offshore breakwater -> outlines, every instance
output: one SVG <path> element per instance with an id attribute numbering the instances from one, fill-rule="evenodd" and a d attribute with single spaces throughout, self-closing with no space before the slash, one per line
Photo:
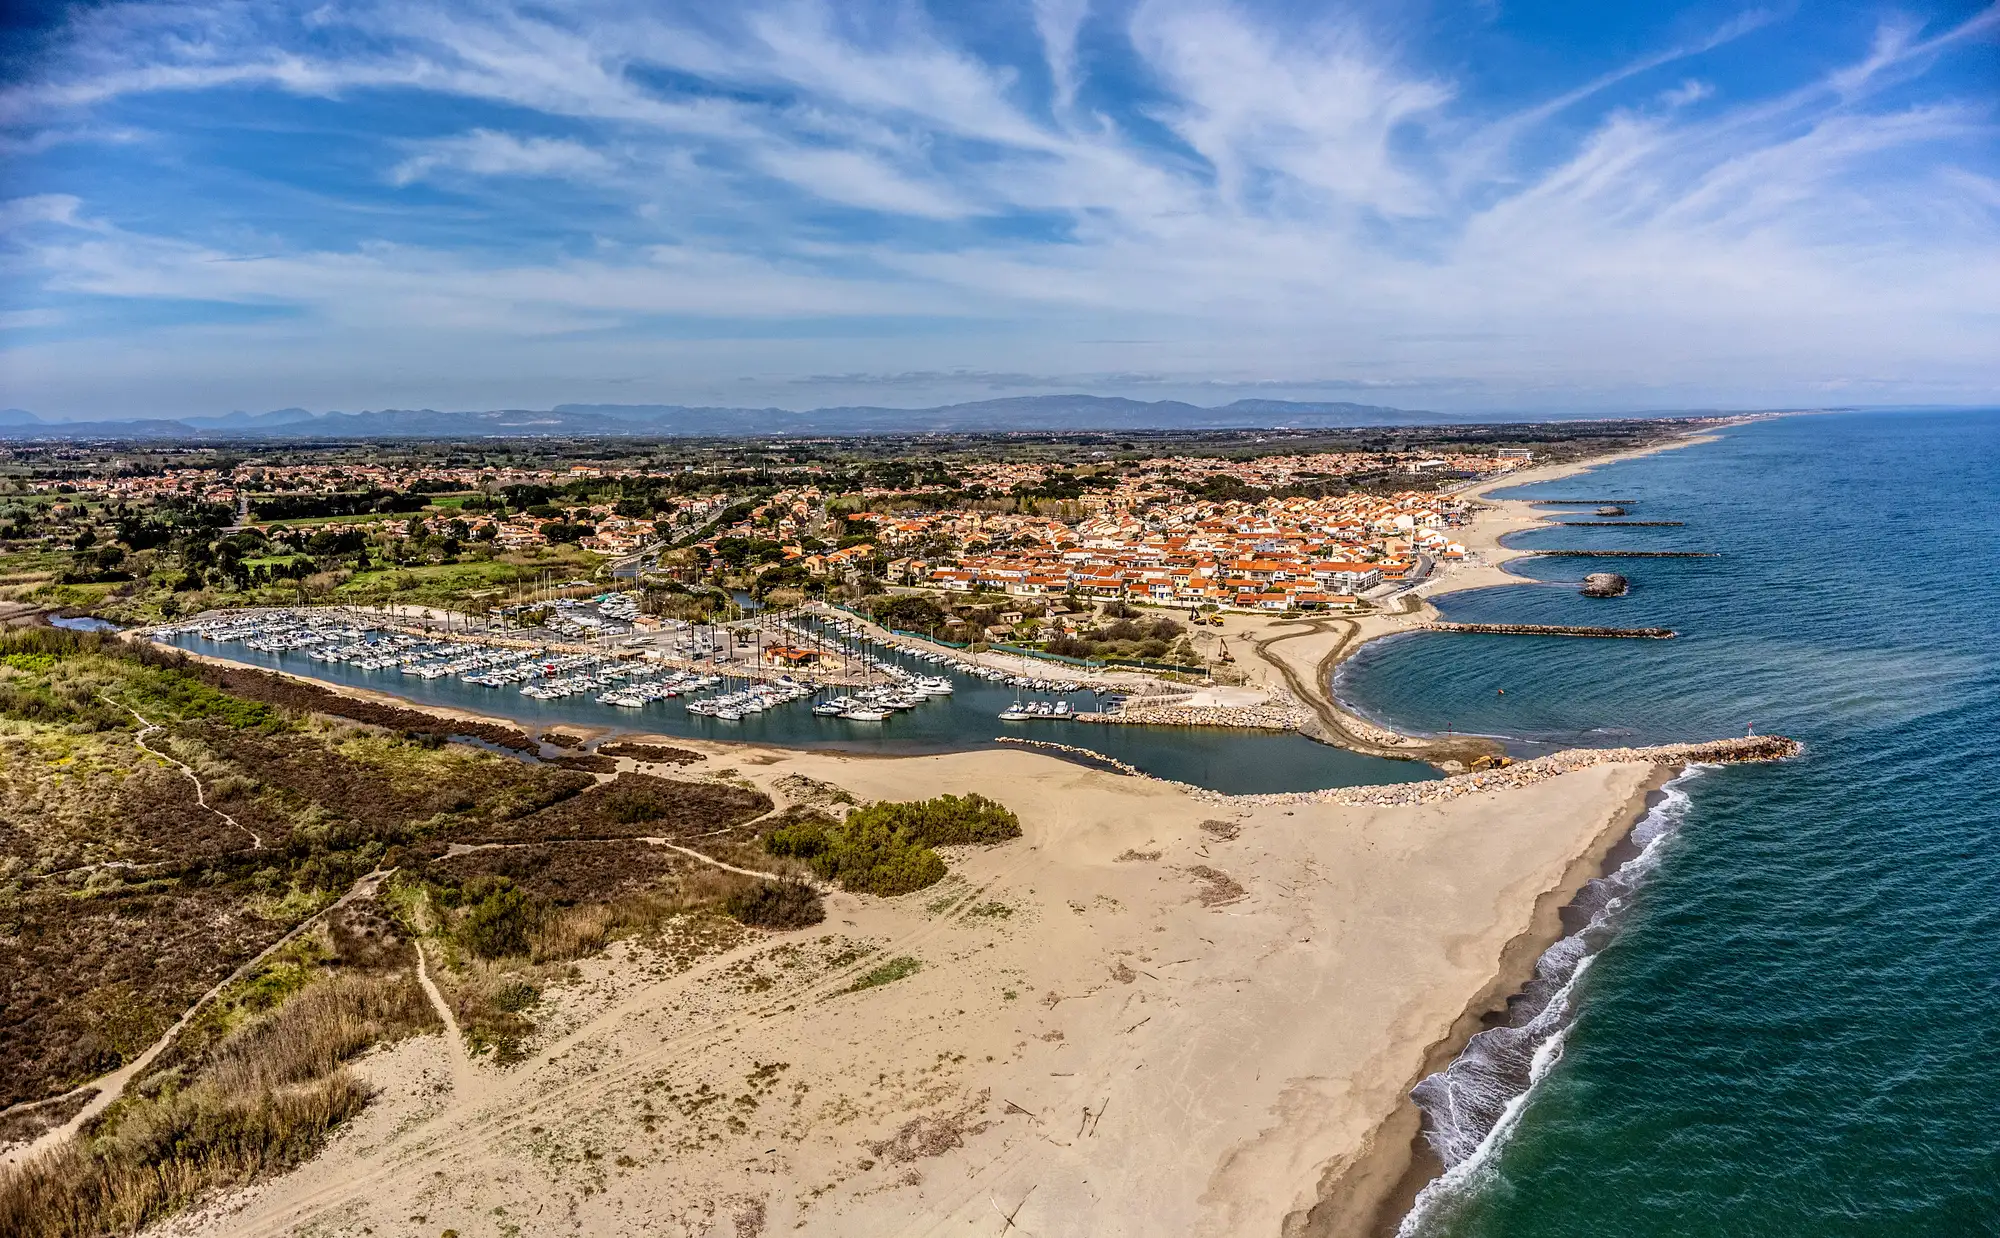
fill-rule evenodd
<path id="1" fill-rule="evenodd" d="M 1569 549 L 1537 549 L 1529 551 L 1527 557 L 1552 558 L 1636 558 L 1691 559 L 1721 557 L 1719 552 L 1675 551 Z"/>
<path id="2" fill-rule="evenodd" d="M 1440 621 L 1427 625 L 1430 631 L 1481 634 L 1524 635 L 1612 639 L 1670 639 L 1678 635 L 1674 629 L 1661 627 L 1623 628 L 1574 625 L 1516 624 L 1500 623 L 1467 623 Z"/>

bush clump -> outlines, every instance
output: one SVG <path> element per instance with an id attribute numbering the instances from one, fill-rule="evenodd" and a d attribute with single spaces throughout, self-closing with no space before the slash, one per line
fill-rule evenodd
<path id="1" fill-rule="evenodd" d="M 882 821 L 855 822 L 856 813 L 843 823 L 816 813 L 798 816 L 773 830 L 766 838 L 766 848 L 774 855 L 799 859 L 821 877 L 837 882 L 848 891 L 888 896 L 907 893 L 935 883 L 945 875 L 945 866 L 931 849 Z"/>
<path id="2" fill-rule="evenodd" d="M 761 881 L 734 892 L 725 901 L 723 910 L 741 923 L 755 927 L 775 929 L 803 928 L 821 923 L 825 918 L 823 902 L 817 889 L 803 881 Z"/>
<path id="3" fill-rule="evenodd" d="M 528 955 L 531 935 L 539 923 L 541 907 L 507 877 L 481 877 L 467 882 L 460 893 L 468 910 L 459 927 L 461 942 L 477 957 L 489 959 Z"/>
<path id="4" fill-rule="evenodd" d="M 975 794 L 962 797 L 947 795 L 924 801 L 875 803 L 858 809 L 839 822 L 816 812 L 794 813 L 767 834 L 765 844 L 770 854 L 800 859 L 821 877 L 838 882 L 847 891 L 891 896 L 912 892 L 940 881 L 947 871 L 933 846 L 996 843 L 1021 836 L 1018 818 L 1004 806 Z"/>
<path id="5" fill-rule="evenodd" d="M 963 796 L 944 794 L 929 800 L 909 802 L 880 802 L 858 809 L 848 817 L 847 826 L 880 822 L 925 846 L 995 844 L 1022 836 L 1018 817 L 1003 805 L 974 793 Z"/>

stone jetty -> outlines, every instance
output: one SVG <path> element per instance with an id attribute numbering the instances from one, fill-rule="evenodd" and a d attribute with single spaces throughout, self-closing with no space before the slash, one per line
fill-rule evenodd
<path id="1" fill-rule="evenodd" d="M 1626 507 L 1615 505 L 1599 506 L 1594 514 L 1599 517 L 1620 517 L 1628 514 Z"/>
<path id="2" fill-rule="evenodd" d="M 1524 786 L 1598 764 L 1640 761 L 1669 766 L 1771 762 L 1799 756 L 1804 747 L 1798 741 L 1782 736 L 1753 736 L 1723 740 L 1633 748 L 1599 749 L 1574 749 L 1531 760 L 1432 781 L 1384 786 L 1339 788 L 1327 791 L 1297 794 L 1294 798 L 1364 805 L 1394 805 L 1435 803 L 1474 793 Z M 1280 800 L 1285 797 L 1253 796 L 1236 799 Z"/>
<path id="3" fill-rule="evenodd" d="M 1081 722 L 1176 726 L 1224 727 L 1267 730 L 1298 730 L 1309 717 L 1305 711 L 1291 706 L 1272 704 L 1247 706 L 1195 705 L 1178 704 L 1149 706 L 1134 702 L 1119 713 L 1077 713 L 1072 720 Z"/>
<path id="4" fill-rule="evenodd" d="M 1596 520 L 1594 521 L 1557 521 L 1551 523 L 1563 527 L 1615 527 L 1619 528 L 1640 527 L 1685 527 L 1685 521 L 1642 521 Z"/>
<path id="5" fill-rule="evenodd" d="M 1528 557 L 1638 558 L 1695 558 L 1720 557 L 1719 552 L 1613 550 L 1556 549 L 1552 550 L 1534 550 L 1528 552 Z"/>
<path id="6" fill-rule="evenodd" d="M 1668 628 L 1620 628 L 1585 626 L 1464 623 L 1439 622 L 1431 625 L 1431 630 L 1466 633 L 1621 639 L 1672 639 L 1678 634 Z"/>
<path id="7" fill-rule="evenodd" d="M 1440 803 L 1466 795 L 1530 785 L 1571 772 L 1606 763 L 1640 762 L 1673 767 L 1774 762 L 1799 756 L 1805 747 L 1799 741 L 1783 736 L 1748 736 L 1739 738 L 1655 746 L 1602 749 L 1582 748 L 1433 780 L 1387 785 L 1345 787 L 1314 791 L 1233 795 L 1151 775 L 1128 763 L 1077 745 L 1002 736 L 996 742 L 1065 753 L 1098 762 L 1122 774 L 1170 784 L 1199 799 L 1217 803 L 1258 804 L 1336 803 L 1369 806 L 1396 806 Z"/>

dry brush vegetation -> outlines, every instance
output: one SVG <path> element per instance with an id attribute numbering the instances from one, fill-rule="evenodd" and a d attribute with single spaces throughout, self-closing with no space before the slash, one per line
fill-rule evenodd
<path id="1" fill-rule="evenodd" d="M 441 740 L 469 727 L 394 707 L 321 709 L 325 696 L 284 678 L 227 671 L 119 640 L 46 629 L 0 634 L 0 1107 L 20 1113 L 133 1059 L 209 989 L 306 920 L 320 918 L 198 1011 L 169 1048 L 81 1137 L 0 1177 L 0 1234 L 58 1235 L 128 1232 L 205 1194 L 296 1164 L 366 1101 L 366 1089 L 345 1064 L 371 1046 L 440 1026 L 415 979 L 416 940 L 428 941 L 439 980 L 475 1047 L 494 1046 L 502 1060 L 532 1029 L 532 1008 L 571 964 L 620 938 L 676 932 L 676 950 L 699 954 L 733 945 L 750 926 L 799 927 L 823 916 L 811 885 L 748 877 L 641 839 L 666 838 L 703 854 L 763 857 L 756 820 L 772 808 L 767 797 L 735 786 L 624 775 L 603 784 L 583 773 L 495 757 Z M 368 873 L 388 874 L 378 895 L 335 903 Z M 191 778 L 139 745 L 145 744 L 191 769 L 209 800 L 203 807 Z"/>

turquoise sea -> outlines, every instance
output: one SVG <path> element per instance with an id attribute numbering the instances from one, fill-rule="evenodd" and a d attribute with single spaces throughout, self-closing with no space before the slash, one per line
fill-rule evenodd
<path id="1" fill-rule="evenodd" d="M 1717 550 L 1719 559 L 1519 560 L 1525 584 L 1446 597 L 1450 619 L 1672 626 L 1683 634 L 1667 643 L 1426 634 L 1375 645 L 1342 671 L 1337 690 L 1350 702 L 1401 727 L 1493 733 L 1524 752 L 1550 745 L 1640 743 L 1741 734 L 1747 725 L 1804 739 L 1807 753 L 1790 764 L 1693 771 L 1648 815 L 1622 868 L 1594 885 L 1507 1025 L 1480 1034 L 1452 1069 L 1419 1088 L 1429 1134 L 1451 1168 L 1422 1198 L 1403 1232 L 1461 1238 L 1620 1235 L 1921 1236 L 2000 1233 L 2000 662 L 2000 412 L 1807 415 L 1730 428 L 1719 441 L 1615 464 L 1520 495 L 1634 498 L 1630 518 L 1685 520 L 1685 528 L 1535 530 L 1522 546 Z M 1629 597 L 1592 602 L 1574 591 L 1583 572 L 1609 568 L 1632 578 Z"/>

